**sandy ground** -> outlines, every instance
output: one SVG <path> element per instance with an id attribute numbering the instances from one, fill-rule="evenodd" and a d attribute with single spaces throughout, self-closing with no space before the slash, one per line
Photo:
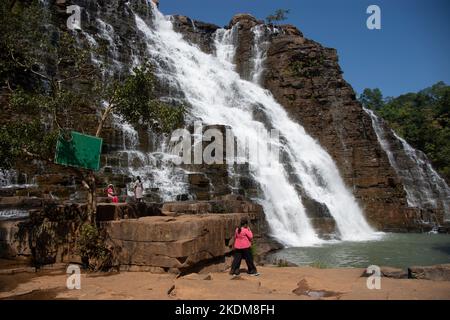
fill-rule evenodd
<path id="1" fill-rule="evenodd" d="M 371 299 L 450 299 L 450 281 L 440 281 L 381 278 L 381 289 L 368 290 L 366 283 L 367 278 L 361 276 L 363 269 L 319 269 L 308 267 L 267 267 L 258 267 L 261 274 L 258 278 L 244 274 L 234 279 L 227 273 L 192 274 L 181 277 L 171 274 L 155 274 L 144 272 L 134 272 L 81 274 L 81 289 L 70 290 L 66 288 L 67 275 L 62 271 L 41 271 L 37 273 L 23 272 L 12 274 L 0 274 L 0 299 L 232 299 L 263 299 Z"/>

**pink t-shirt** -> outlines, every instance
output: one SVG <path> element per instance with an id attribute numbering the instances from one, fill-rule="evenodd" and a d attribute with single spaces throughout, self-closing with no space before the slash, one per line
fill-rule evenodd
<path id="1" fill-rule="evenodd" d="M 238 233 L 238 228 L 236 229 L 235 234 L 235 240 L 234 247 L 237 249 L 245 249 L 251 247 L 251 240 L 253 239 L 253 235 L 251 231 L 247 228 L 242 227 L 240 233 Z"/>

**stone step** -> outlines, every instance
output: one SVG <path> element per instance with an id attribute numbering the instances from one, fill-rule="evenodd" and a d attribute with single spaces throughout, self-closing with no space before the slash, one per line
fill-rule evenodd
<path id="1" fill-rule="evenodd" d="M 110 221 L 124 219 L 136 219 L 142 217 L 153 216 L 157 216 L 161 215 L 161 205 L 157 203 L 151 203 L 142 202 L 138 203 L 97 203 L 97 221 L 101 222 L 104 221 Z"/>
<path id="2" fill-rule="evenodd" d="M 167 213 L 186 214 L 195 214 L 218 213 L 238 213 L 261 212 L 263 211 L 262 207 L 258 204 L 243 200 L 222 200 L 197 201 L 168 202 L 163 204 L 162 211 Z"/>
<path id="3" fill-rule="evenodd" d="M 22 208 L 35 208 L 42 207 L 44 199 L 42 198 L 31 197 L 19 196 L 14 196 L 10 197 L 0 197 L 0 209 Z"/>

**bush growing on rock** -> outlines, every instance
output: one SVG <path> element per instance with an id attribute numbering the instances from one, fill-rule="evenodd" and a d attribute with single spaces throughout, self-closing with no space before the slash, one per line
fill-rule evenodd
<path id="1" fill-rule="evenodd" d="M 105 240 L 100 230 L 94 225 L 86 223 L 81 226 L 80 231 L 78 242 L 79 252 L 85 267 L 95 270 L 99 270 L 110 266 L 111 257 L 111 253 L 109 249 L 105 246 Z"/>

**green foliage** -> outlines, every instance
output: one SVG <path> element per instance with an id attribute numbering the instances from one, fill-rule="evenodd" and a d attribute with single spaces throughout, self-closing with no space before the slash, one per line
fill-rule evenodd
<path id="1" fill-rule="evenodd" d="M 257 247 L 255 242 L 252 242 L 252 244 L 250 248 L 251 253 L 253 257 L 256 257 L 257 255 Z"/>
<path id="2" fill-rule="evenodd" d="M 79 253 L 83 260 L 87 263 L 89 268 L 100 269 L 110 259 L 111 253 L 106 247 L 104 238 L 99 231 L 96 226 L 88 223 L 85 224 L 80 227 L 80 234 L 78 240 Z"/>
<path id="3" fill-rule="evenodd" d="M 133 123 L 139 123 L 146 124 L 155 131 L 168 132 L 182 125 L 183 123 L 184 108 L 171 106 L 164 103 L 157 98 L 155 94 L 155 86 L 156 82 L 150 65 L 147 64 L 142 67 L 134 69 L 134 74 L 130 75 L 123 83 L 118 86 L 115 94 L 114 111 L 120 113 L 126 121 Z"/>
<path id="4" fill-rule="evenodd" d="M 275 22 L 279 22 L 283 21 L 287 19 L 287 14 L 289 14 L 290 10 L 282 9 L 277 9 L 274 13 L 266 17 L 266 21 L 268 24 L 272 24 Z"/>
<path id="5" fill-rule="evenodd" d="M 0 47 L 5 49 L 1 50 L 0 77 L 1 82 L 9 81 L 11 84 L 24 82 L 29 84 L 29 80 L 25 79 L 27 76 L 44 81 L 51 90 L 55 90 L 68 79 L 93 76 L 94 67 L 89 63 L 90 55 L 88 51 L 78 46 L 71 31 L 56 29 L 49 13 L 39 1 L 11 1 L 3 1 L 0 5 L 0 19 L 2 27 L 2 32 L 0 36 Z"/>
<path id="6" fill-rule="evenodd" d="M 24 155 L 36 158 L 48 159 L 52 158 L 56 144 L 58 133 L 56 130 L 50 131 L 46 131 L 38 119 L 30 122 L 12 122 L 5 124 L 0 127 L 0 168 L 6 169 L 10 168 L 14 165 L 14 161 Z"/>
<path id="7" fill-rule="evenodd" d="M 78 80 L 94 82 L 96 75 L 89 59 L 89 52 L 77 46 L 75 39 L 69 31 L 59 30 L 54 27 L 50 15 L 37 0 L 33 1 L 2 1 L 0 5 L 0 18 L 2 29 L 0 36 L 0 80 L 4 85 L 7 105 L 4 109 L 15 116 L 8 121 L 0 121 L 0 168 L 10 168 L 17 159 L 29 158 L 52 159 L 58 130 L 61 126 L 57 117 L 66 119 L 73 107 L 82 103 L 87 100 L 88 92 L 81 92 L 72 88 L 71 81 Z M 45 125 L 40 123 L 42 116 L 49 120 Z"/>
<path id="8" fill-rule="evenodd" d="M 50 13 L 43 8 L 39 1 L 3 1 L 0 5 L 0 18 L 2 29 L 0 36 L 0 81 L 5 85 L 7 110 L 15 115 L 12 121 L 0 121 L 0 168 L 8 168 L 14 165 L 14 161 L 25 158 L 53 159 L 55 143 L 58 132 L 76 129 L 71 121 L 71 113 L 78 112 L 81 106 L 93 109 L 104 101 L 111 102 L 113 112 L 123 116 L 124 120 L 137 124 L 144 124 L 156 131 L 168 132 L 182 124 L 184 111 L 183 107 L 172 107 L 157 99 L 155 92 L 155 79 L 150 66 L 135 69 L 134 74 L 119 77 L 125 81 L 102 81 L 99 72 L 90 62 L 90 52 L 77 44 L 71 31 L 54 27 L 59 24 L 54 21 Z M 38 122 L 43 117 L 49 120 L 45 127 Z"/>
<path id="9" fill-rule="evenodd" d="M 367 108 L 374 110 L 379 110 L 383 107 L 384 103 L 383 96 L 380 89 L 379 88 L 371 89 L 366 88 L 360 96 L 359 99 L 362 104 Z"/>
<path id="10" fill-rule="evenodd" d="M 18 88 L 11 94 L 9 103 L 14 112 L 24 112 L 28 114 L 38 114 L 40 110 L 39 109 L 41 105 L 46 103 L 45 97 L 41 95 L 34 92 L 30 92 L 26 91 L 21 88 Z"/>
<path id="11" fill-rule="evenodd" d="M 319 69 L 323 64 L 325 59 L 323 55 L 319 55 L 315 57 L 306 56 L 299 58 L 291 62 L 289 66 L 291 73 L 296 76 L 303 77 L 311 78 L 312 77 L 317 76 L 321 73 Z"/>
<path id="12" fill-rule="evenodd" d="M 37 267 L 42 265 L 56 262 L 61 253 L 66 254 L 73 252 L 71 248 L 75 248 L 74 236 L 79 228 L 87 219 L 86 211 L 77 205 L 65 206 L 63 210 L 54 203 L 49 203 L 44 205 L 43 210 L 37 210 L 30 212 L 29 219 L 19 223 L 17 232 L 14 237 L 19 246 L 31 248 L 32 260 L 33 265 Z"/>
<path id="13" fill-rule="evenodd" d="M 19 80 L 20 77 L 25 76 L 23 67 L 18 65 L 12 58 L 12 55 L 18 60 L 27 65 L 36 68 L 40 58 L 36 48 L 44 48 L 47 52 L 51 48 L 50 39 L 45 31 L 44 21 L 47 19 L 47 15 L 37 0 L 26 3 L 22 1 L 5 0 L 0 2 L 0 24 L 2 28 L 0 35 L 0 46 L 3 50 L 0 50 L 0 80 L 12 80 L 11 78 Z"/>
<path id="14" fill-rule="evenodd" d="M 417 93 L 408 93 L 395 98 L 388 98 L 384 99 L 379 89 L 365 89 L 360 98 L 361 103 L 366 107 L 374 110 L 402 137 L 415 148 L 425 152 L 425 153 L 442 176 L 448 181 L 450 181 L 450 87 L 441 81 L 436 84 Z"/>

